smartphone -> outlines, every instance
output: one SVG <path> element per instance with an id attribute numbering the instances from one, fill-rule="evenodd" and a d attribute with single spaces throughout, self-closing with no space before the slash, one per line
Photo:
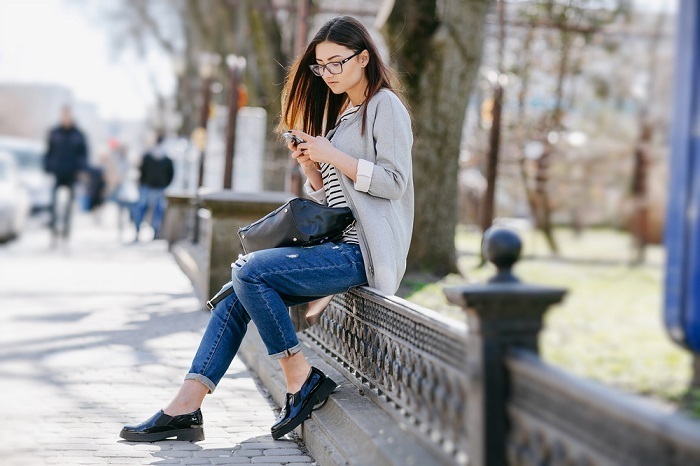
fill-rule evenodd
<path id="1" fill-rule="evenodd" d="M 296 136 L 289 132 L 286 132 L 282 135 L 286 142 L 290 142 L 295 146 L 296 146 L 301 143 L 305 143 L 306 141 Z"/>

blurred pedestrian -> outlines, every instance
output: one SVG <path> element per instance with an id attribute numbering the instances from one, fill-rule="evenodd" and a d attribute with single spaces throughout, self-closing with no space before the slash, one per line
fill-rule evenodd
<path id="1" fill-rule="evenodd" d="M 89 166 L 86 170 L 87 174 L 86 185 L 86 210 L 95 214 L 104 202 L 105 194 L 105 184 L 103 167 L 97 166 Z"/>
<path id="2" fill-rule="evenodd" d="M 124 427 L 119 436 L 129 441 L 151 442 L 173 438 L 196 441 L 204 439 L 201 405 L 206 395 L 214 391 L 234 358 L 252 319 L 267 349 L 267 356 L 280 362 L 286 381 L 285 405 L 277 421 L 271 428 L 272 439 L 279 439 L 304 422 L 315 408 L 321 407 L 337 384 L 305 359 L 287 308 L 368 284 L 386 294 L 394 294 L 404 273 L 413 224 L 413 193 L 411 151 L 413 138 L 410 115 L 394 89 L 391 70 L 385 65 L 366 28 L 356 19 L 344 16 L 332 19 L 324 25 L 292 67 L 285 82 L 281 125 L 299 139 L 287 146 L 307 177 L 306 191 L 315 201 L 330 207 L 351 207 L 356 221 L 339 240 L 313 246 L 301 246 L 267 249 L 240 256 L 232 265 L 232 280 L 210 301 L 211 317 L 189 371 L 177 394 L 167 406 L 142 423 Z"/>
<path id="3" fill-rule="evenodd" d="M 140 168 L 139 193 L 139 200 L 135 207 L 134 219 L 136 230 L 136 235 L 134 241 L 138 241 L 141 225 L 147 212 L 151 212 L 150 223 L 153 230 L 153 239 L 159 238 L 159 232 L 166 205 L 165 190 L 173 180 L 174 174 L 173 162 L 165 151 L 163 135 L 158 135 L 156 144 L 144 155 Z"/>
<path id="4" fill-rule="evenodd" d="M 87 142 L 82 132 L 75 124 L 70 107 L 64 106 L 61 111 L 60 124 L 51 130 L 48 137 L 47 152 L 44 159 L 44 167 L 47 172 L 53 174 L 55 178 L 55 182 L 52 195 L 51 216 L 50 224 L 52 235 L 52 245 L 56 245 L 59 238 L 68 239 L 70 233 L 71 213 L 75 196 L 75 191 L 74 187 L 79 173 L 85 170 L 87 166 L 88 152 Z M 68 191 L 67 200 L 60 201 L 59 190 Z"/>
<path id="5" fill-rule="evenodd" d="M 124 227 L 125 217 L 131 222 L 134 218 L 133 214 L 135 205 L 139 199 L 137 180 L 138 176 L 136 167 L 133 167 L 129 160 L 127 147 L 117 141 L 110 141 L 110 151 L 105 155 L 103 164 L 106 187 L 107 199 L 113 202 L 117 205 L 117 222 L 119 238 L 121 238 Z"/>

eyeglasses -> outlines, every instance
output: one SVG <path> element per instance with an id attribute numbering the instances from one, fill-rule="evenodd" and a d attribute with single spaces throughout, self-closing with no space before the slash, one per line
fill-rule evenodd
<path id="1" fill-rule="evenodd" d="M 352 55 L 346 58 L 341 61 L 335 62 L 330 62 L 324 65 L 316 64 L 309 65 L 310 70 L 317 76 L 322 76 L 325 68 L 330 74 L 335 75 L 342 73 L 343 69 L 342 65 L 344 64 L 354 57 L 361 53 L 364 50 L 361 50 L 356 52 Z"/>

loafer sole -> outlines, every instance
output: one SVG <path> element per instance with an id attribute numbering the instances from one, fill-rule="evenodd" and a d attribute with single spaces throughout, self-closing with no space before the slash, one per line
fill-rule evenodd
<path id="1" fill-rule="evenodd" d="M 276 440 L 290 432 L 303 423 L 311 414 L 315 407 L 322 403 L 325 404 L 326 400 L 335 389 L 337 385 L 334 381 L 327 377 L 326 379 L 317 390 L 313 397 L 303 410 L 300 411 L 296 418 L 291 421 L 277 430 L 271 430 L 272 439 Z"/>
<path id="2" fill-rule="evenodd" d="M 125 440 L 135 442 L 156 442 L 174 438 L 174 440 L 183 441 L 188 441 L 192 442 L 201 441 L 205 439 L 203 428 L 192 428 L 167 431 L 154 433 L 141 433 L 122 430 L 120 433 L 120 437 Z"/>

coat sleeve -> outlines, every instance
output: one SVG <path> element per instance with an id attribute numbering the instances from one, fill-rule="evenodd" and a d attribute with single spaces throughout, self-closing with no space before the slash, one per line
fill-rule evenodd
<path id="1" fill-rule="evenodd" d="M 358 164 L 358 174 L 355 188 L 377 197 L 394 200 L 402 197 L 412 175 L 412 165 L 411 152 L 413 140 L 410 116 L 406 108 L 394 98 L 385 98 L 378 101 L 372 132 L 376 154 L 376 163 L 363 160 Z"/>
<path id="2" fill-rule="evenodd" d="M 172 182 L 174 178 L 174 165 L 171 158 L 170 160 L 169 156 L 167 159 L 168 162 L 166 172 L 166 187 L 170 185 Z"/>
<path id="3" fill-rule="evenodd" d="M 79 170 L 87 170 L 88 166 L 89 155 L 88 146 L 87 140 L 84 134 L 80 131 L 80 142 L 79 147 L 77 152 L 78 164 Z"/>
<path id="4" fill-rule="evenodd" d="M 311 185 L 308 179 L 307 179 L 304 185 L 305 190 L 308 195 L 314 200 L 320 204 L 326 205 L 326 197 L 325 190 L 323 186 L 318 190 L 314 190 Z"/>
<path id="5" fill-rule="evenodd" d="M 53 165 L 52 160 L 54 151 L 53 147 L 52 140 L 53 131 L 50 131 L 47 137 L 47 143 L 46 147 L 47 147 L 45 155 L 43 160 L 44 170 L 49 173 L 53 173 Z"/>

